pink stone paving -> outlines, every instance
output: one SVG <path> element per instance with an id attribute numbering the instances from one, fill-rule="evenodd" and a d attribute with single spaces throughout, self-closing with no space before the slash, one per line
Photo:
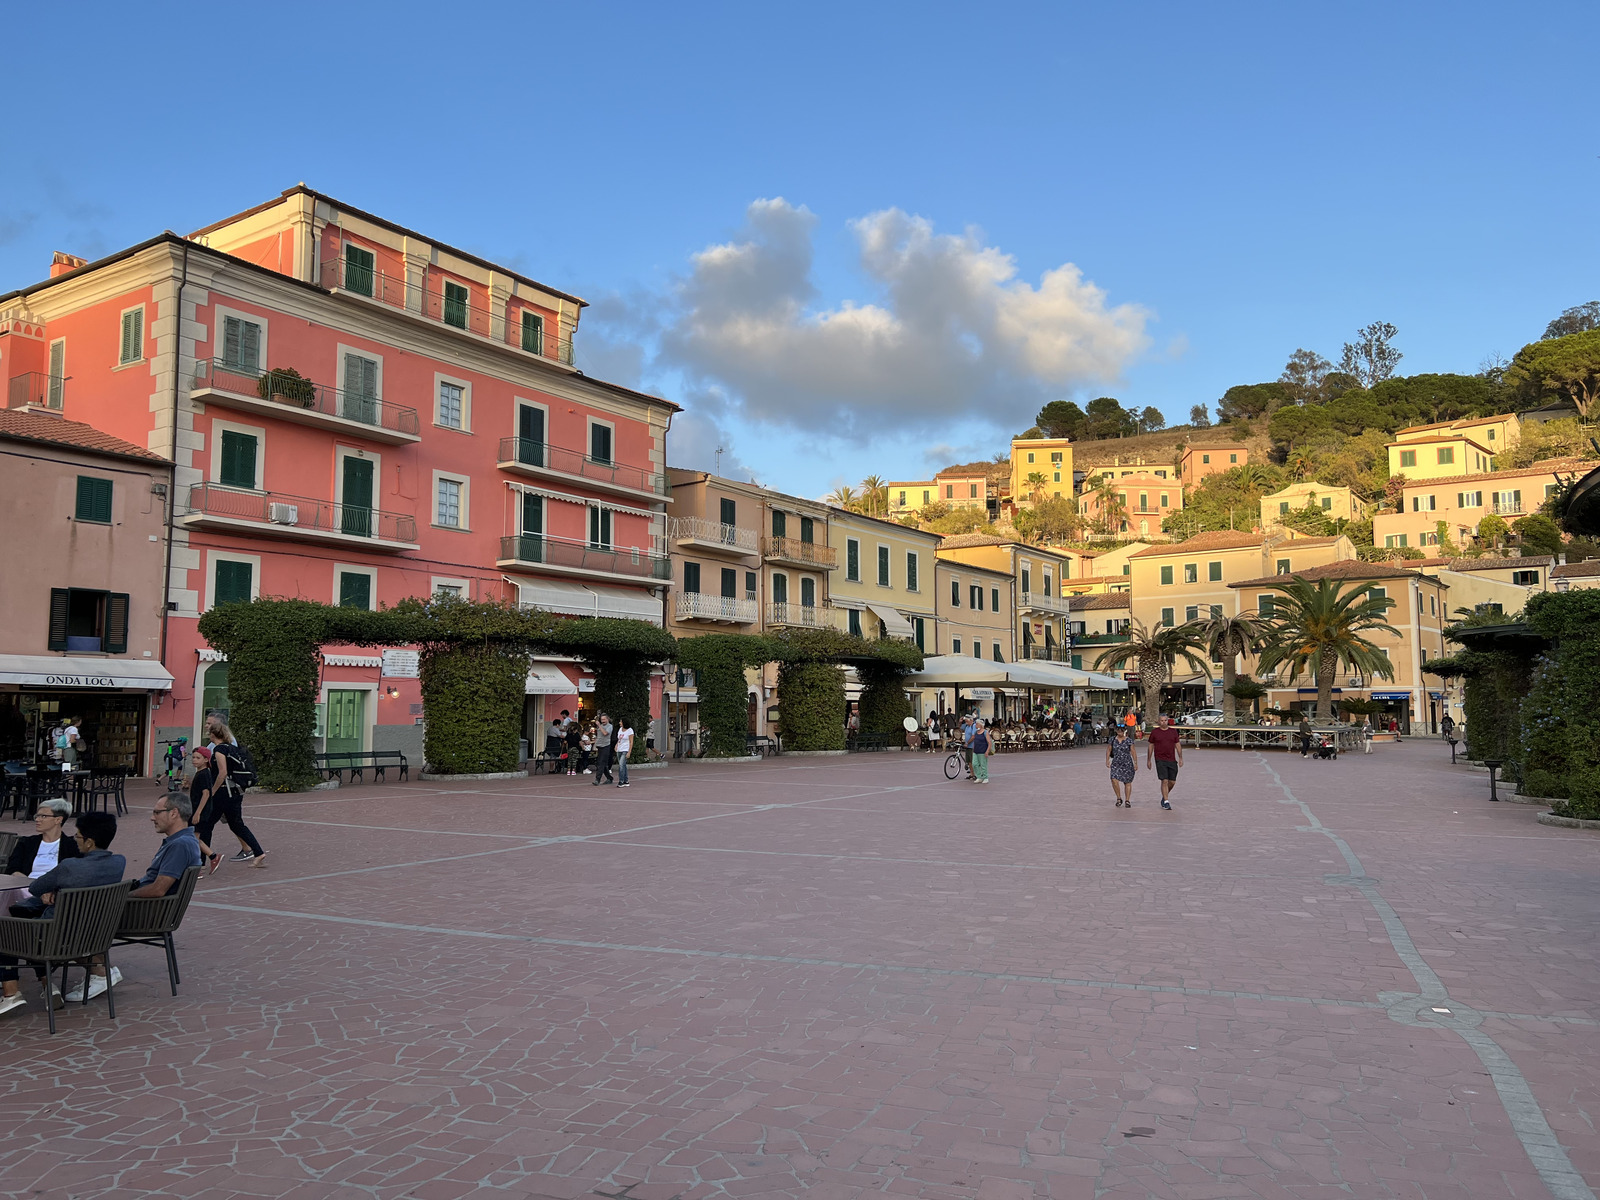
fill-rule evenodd
<path id="1" fill-rule="evenodd" d="M 1093 750 L 997 757 L 987 789 L 944 780 L 939 759 L 898 753 L 635 772 L 631 789 L 593 789 L 586 778 L 368 786 L 246 804 L 272 864 L 261 872 L 232 863 L 203 885 L 179 939 L 184 982 L 173 999 L 157 951 L 122 950 L 117 1023 L 101 1001 L 65 1012 L 52 1039 L 39 1004 L 5 1018 L 0 1193 L 51 1200 L 149 1196 L 327 1200 L 770 1197 L 1131 1198 L 1581 1198 L 1600 1185 L 1600 836 L 1538 826 L 1536 806 L 1488 803 L 1485 776 L 1451 768 L 1442 745 L 1419 741 L 1329 763 L 1225 751 L 1190 752 L 1170 814 L 1142 771 L 1132 812 L 1117 810 Z M 156 845 L 141 793 L 116 847 L 142 866 Z M 1557 1149 L 1530 1157 L 1529 1129 L 1541 1126 Z M 1342 838 L 1369 880 L 1359 880 L 1331 835 Z M 1443 990 L 1424 1000 L 1418 969 Z"/>

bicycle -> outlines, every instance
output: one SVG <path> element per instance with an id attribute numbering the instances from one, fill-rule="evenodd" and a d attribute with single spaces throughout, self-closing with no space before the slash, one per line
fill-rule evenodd
<path id="1" fill-rule="evenodd" d="M 944 763 L 944 772 L 947 779 L 954 780 L 960 777 L 965 772 L 965 758 L 962 750 L 958 749 L 949 754 Z"/>

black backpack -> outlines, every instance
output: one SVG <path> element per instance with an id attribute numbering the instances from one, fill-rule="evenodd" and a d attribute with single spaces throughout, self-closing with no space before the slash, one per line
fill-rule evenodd
<path id="1" fill-rule="evenodd" d="M 228 783 L 242 791 L 257 785 L 259 777 L 253 757 L 247 747 L 240 745 L 217 746 L 216 750 L 223 753 L 229 762 Z"/>

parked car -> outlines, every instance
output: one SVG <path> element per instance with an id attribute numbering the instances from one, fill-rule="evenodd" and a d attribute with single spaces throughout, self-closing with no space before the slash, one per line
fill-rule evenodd
<path id="1" fill-rule="evenodd" d="M 1224 722 L 1225 714 L 1221 709 L 1208 708 L 1194 711 L 1183 716 L 1181 723 L 1190 726 L 1209 725 L 1218 725 Z"/>

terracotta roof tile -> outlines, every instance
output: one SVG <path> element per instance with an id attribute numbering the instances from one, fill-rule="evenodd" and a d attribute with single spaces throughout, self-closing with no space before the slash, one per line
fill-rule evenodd
<path id="1" fill-rule="evenodd" d="M 7 409 L 0 411 L 0 437 L 32 442 L 65 446 L 84 451 L 140 460 L 170 466 L 164 458 L 140 446 L 103 432 L 89 425 L 50 414 Z"/>
<path id="2" fill-rule="evenodd" d="M 944 536 L 939 543 L 939 549 L 953 549 L 992 546 L 1012 545 L 1011 539 L 979 533 Z"/>
<path id="3" fill-rule="evenodd" d="M 1184 542 L 1163 545 L 1156 545 L 1135 553 L 1128 557 L 1144 557 L 1205 551 L 1259 547 L 1264 544 L 1264 536 L 1259 533 L 1246 533 L 1234 531 L 1208 531 L 1197 534 Z"/>
<path id="4" fill-rule="evenodd" d="M 1475 559 L 1460 557 L 1435 560 L 1423 560 L 1431 565 L 1446 565 L 1449 569 L 1457 571 L 1519 569 L 1552 565 L 1555 557 L 1548 555 L 1537 555 L 1522 557 L 1484 557 Z"/>
<path id="5" fill-rule="evenodd" d="M 1236 582 L 1229 585 L 1234 588 L 1280 584 L 1294 578 L 1303 578 L 1314 582 L 1321 579 L 1349 580 L 1373 579 L 1428 578 L 1413 570 L 1399 568 L 1383 563 L 1371 563 L 1358 560 L 1342 560 L 1337 562 L 1287 573 Z"/>
<path id="6" fill-rule="evenodd" d="M 1558 565 L 1551 570 L 1551 578 L 1576 578 L 1600 576 L 1600 559 L 1589 559 L 1581 562 Z"/>
<path id="7" fill-rule="evenodd" d="M 1102 609 L 1131 608 L 1132 597 L 1130 592 L 1104 593 L 1075 596 L 1069 597 L 1069 606 L 1072 611 Z"/>
<path id="8" fill-rule="evenodd" d="M 1465 483 L 1476 481 L 1481 483 L 1490 484 L 1499 479 L 1513 479 L 1560 473 L 1587 472 L 1600 466 L 1600 462 L 1576 458 L 1548 459 L 1526 468 L 1512 469 L 1492 472 L 1427 479 L 1407 480 L 1403 486 L 1407 490 Z"/>

